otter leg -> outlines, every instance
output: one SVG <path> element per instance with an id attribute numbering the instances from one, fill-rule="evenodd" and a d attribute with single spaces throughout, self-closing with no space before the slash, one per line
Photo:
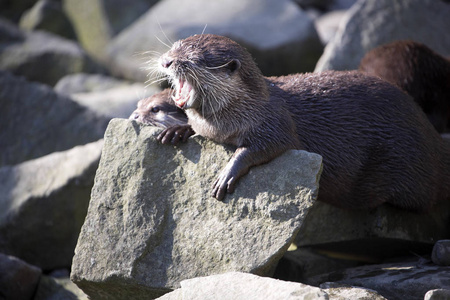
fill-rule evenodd
<path id="1" fill-rule="evenodd" d="M 177 125 L 167 128 L 160 133 L 157 138 L 157 140 L 161 142 L 163 144 L 171 144 L 175 145 L 181 140 L 182 142 L 186 142 L 188 138 L 194 134 L 196 133 L 193 130 L 190 125 L 186 124 L 187 125 Z"/>
<path id="2" fill-rule="evenodd" d="M 286 148 L 282 149 L 276 153 L 274 152 L 270 153 L 263 150 L 262 151 L 244 147 L 238 147 L 230 160 L 214 182 L 211 195 L 219 200 L 222 200 L 227 192 L 232 193 L 239 178 L 248 173 L 250 167 L 256 166 L 268 162 L 286 150 Z"/>

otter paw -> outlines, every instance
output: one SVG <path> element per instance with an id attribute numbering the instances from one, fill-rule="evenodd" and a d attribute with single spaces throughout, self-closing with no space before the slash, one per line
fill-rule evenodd
<path id="1" fill-rule="evenodd" d="M 157 138 L 157 140 L 161 142 L 163 144 L 171 144 L 176 145 L 179 141 L 186 142 L 189 137 L 195 133 L 192 129 L 190 125 L 178 125 L 171 127 L 167 128 L 160 133 Z"/>
<path id="2" fill-rule="evenodd" d="M 220 201 L 222 201 L 225 196 L 226 192 L 231 193 L 234 191 L 237 178 L 231 172 L 227 172 L 224 169 L 216 180 L 213 185 L 212 192 L 212 196 L 219 200 Z"/>

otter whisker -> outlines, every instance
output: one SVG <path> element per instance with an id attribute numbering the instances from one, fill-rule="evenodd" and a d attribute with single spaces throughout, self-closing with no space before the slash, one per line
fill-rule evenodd
<path id="1" fill-rule="evenodd" d="M 231 62 L 232 64 L 233 60 L 230 60 L 230 61 L 222 65 L 214 67 L 209 67 L 205 66 L 206 69 L 217 69 L 222 68 L 228 66 Z"/>

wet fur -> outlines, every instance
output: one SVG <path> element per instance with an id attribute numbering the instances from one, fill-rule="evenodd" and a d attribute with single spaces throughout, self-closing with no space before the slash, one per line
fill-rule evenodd
<path id="1" fill-rule="evenodd" d="M 375 207 L 383 203 L 389 203 L 402 208 L 420 211 L 426 211 L 436 202 L 450 196 L 450 151 L 418 106 L 404 93 L 392 85 L 382 80 L 356 72 L 326 72 L 318 74 L 300 74 L 288 76 L 264 78 L 246 50 L 227 38 L 211 35 L 193 36 L 178 43 L 165 55 L 172 59 L 171 76 L 181 76 L 192 81 L 197 92 L 195 106 L 186 110 L 190 124 L 195 132 L 219 142 L 228 143 L 239 147 L 213 186 L 213 196 L 222 199 L 225 191 L 232 192 L 236 181 L 247 172 L 250 167 L 267 162 L 289 149 L 301 149 L 321 154 L 324 163 L 319 192 L 319 200 L 347 209 L 365 209 Z M 204 84 L 205 73 L 211 73 L 217 82 Z M 168 136 L 177 131 L 168 129 L 161 136 L 162 141 Z"/>
<path id="2" fill-rule="evenodd" d="M 426 46 L 420 43 L 412 41 L 398 41 L 375 48 L 367 53 L 360 62 L 359 70 L 382 78 L 396 85 L 409 94 L 419 105 L 427 115 L 430 121 L 439 132 L 444 132 L 450 130 L 450 61 L 436 53 Z"/>

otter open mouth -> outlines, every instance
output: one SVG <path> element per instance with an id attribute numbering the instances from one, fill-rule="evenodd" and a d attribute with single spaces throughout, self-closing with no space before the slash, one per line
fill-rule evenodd
<path id="1" fill-rule="evenodd" d="M 175 95 L 172 98 L 177 106 L 181 108 L 188 108 L 186 107 L 185 107 L 187 102 L 188 102 L 192 95 L 193 89 L 191 85 L 185 80 L 179 78 L 178 82 Z"/>

